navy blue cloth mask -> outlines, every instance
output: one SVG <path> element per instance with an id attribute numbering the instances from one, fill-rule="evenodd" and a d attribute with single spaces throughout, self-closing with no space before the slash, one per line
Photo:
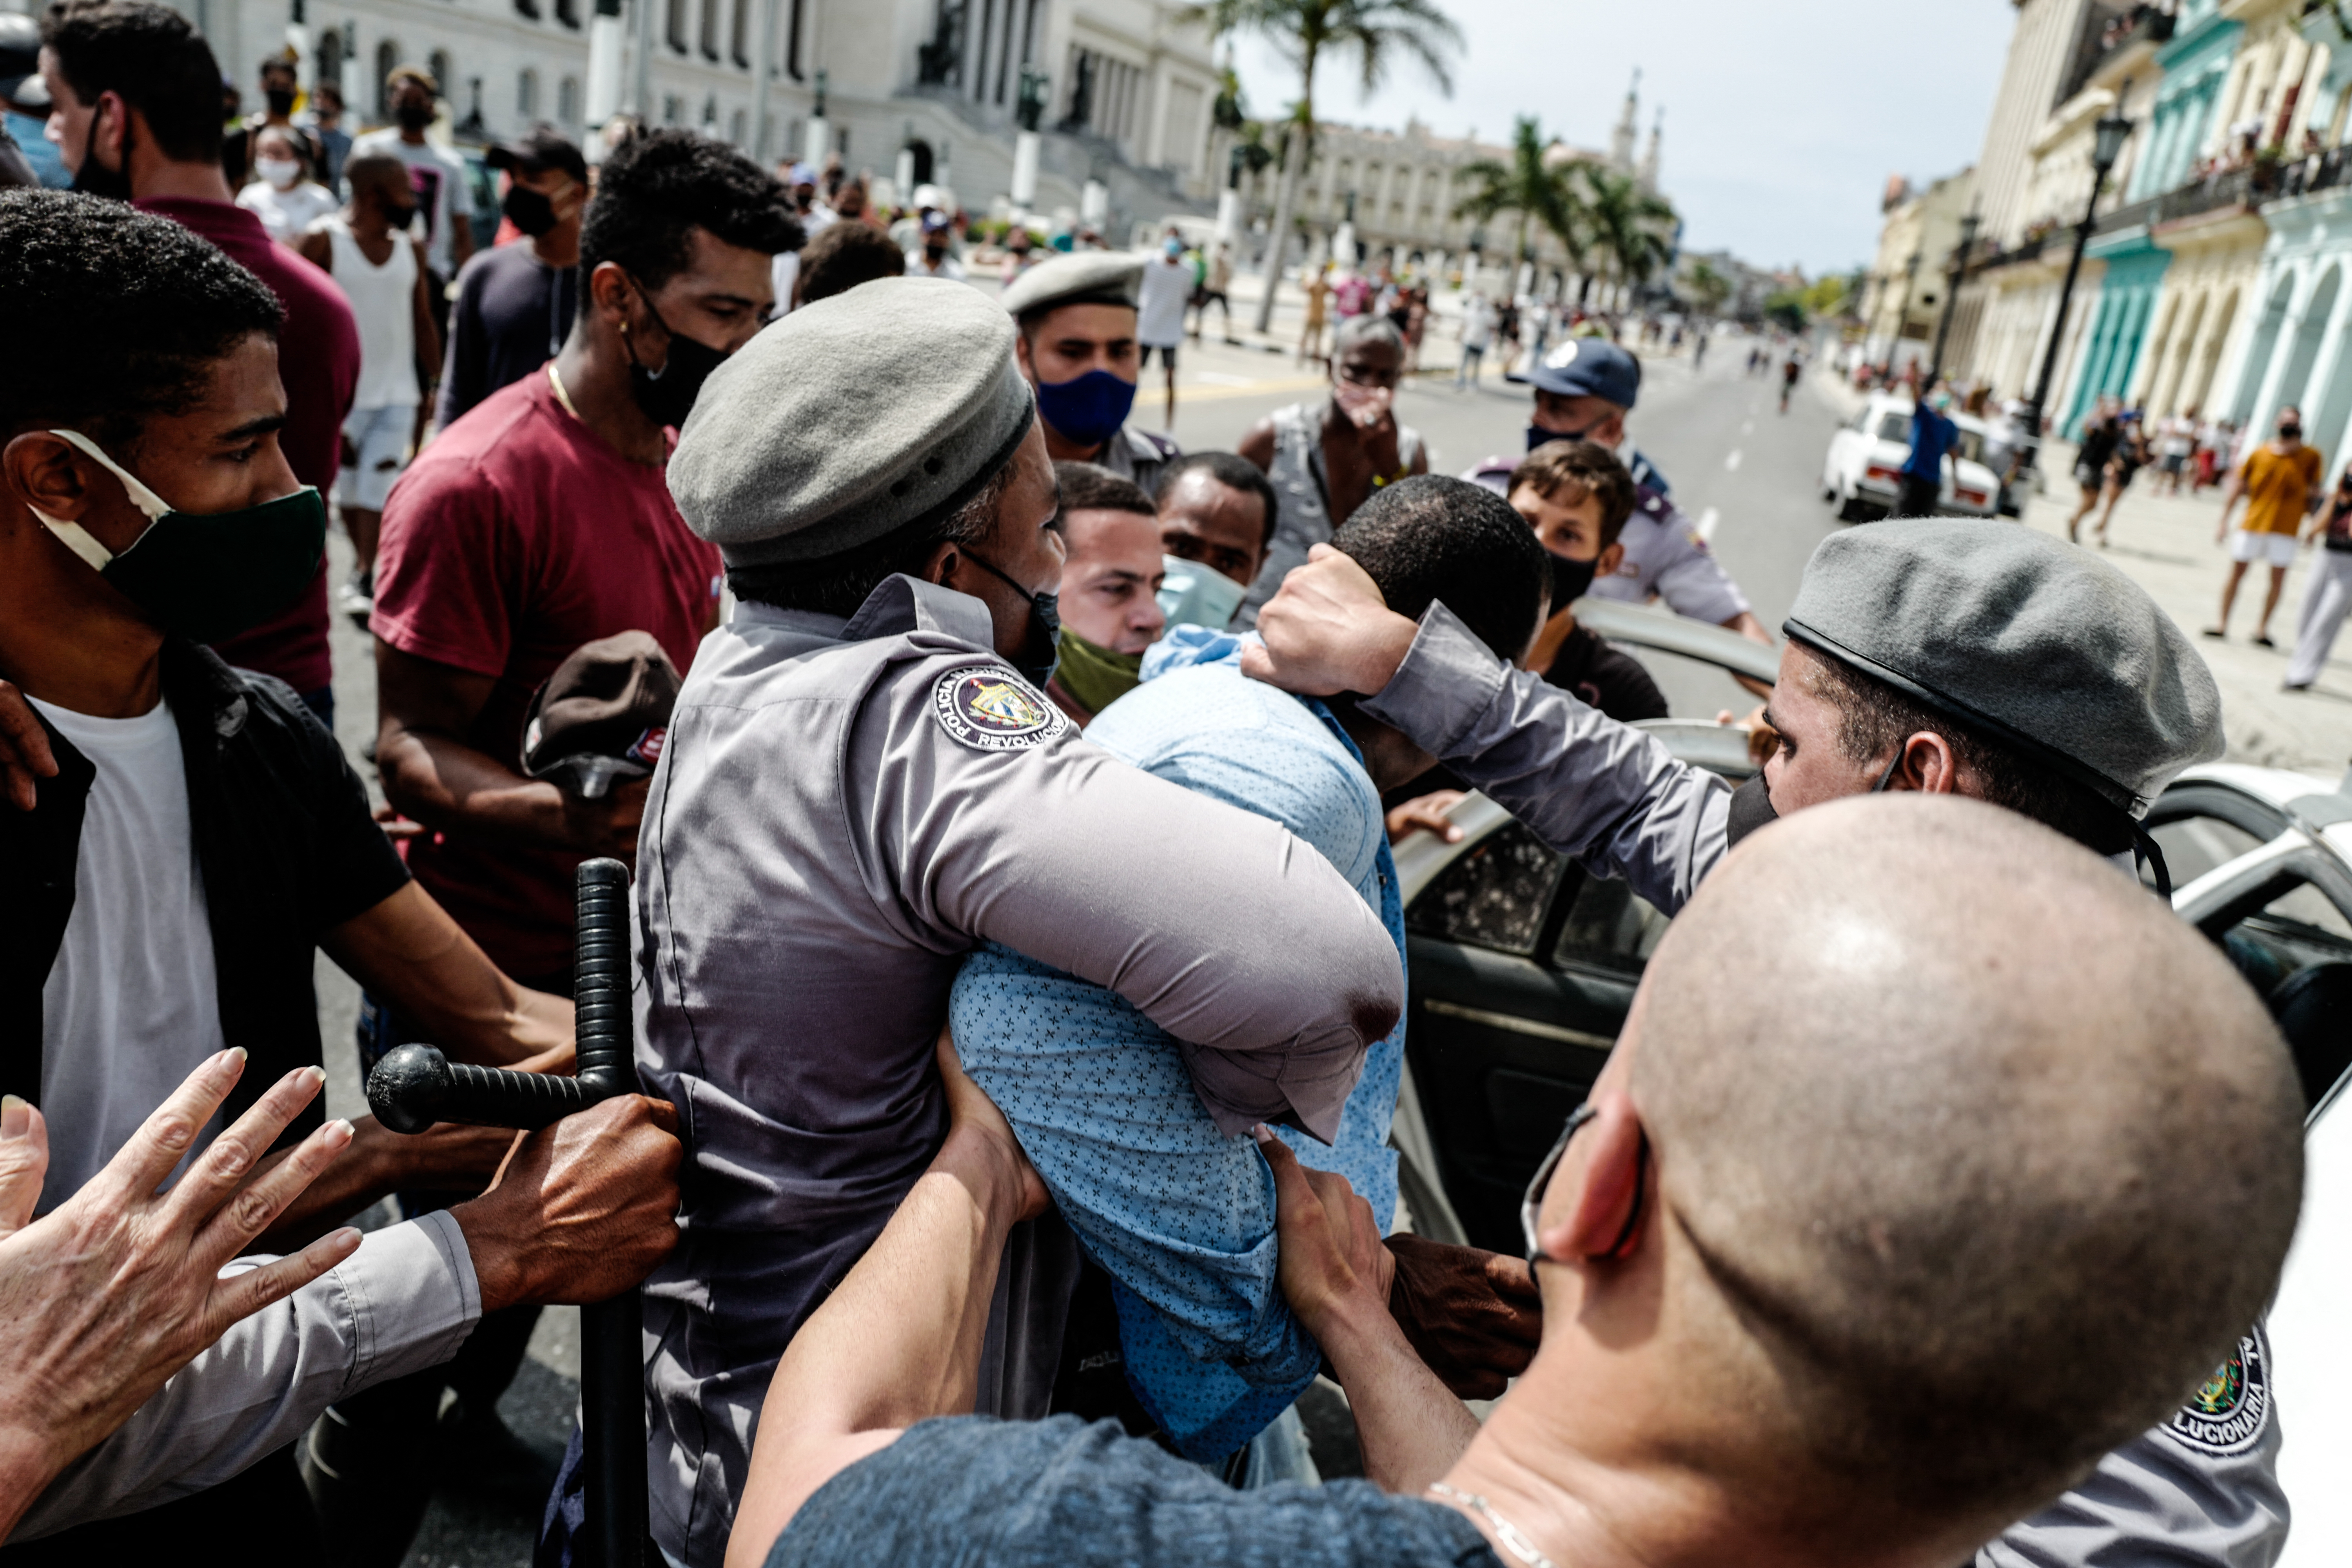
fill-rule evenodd
<path id="1" fill-rule="evenodd" d="M 1119 430 L 1132 407 L 1138 384 L 1099 369 L 1059 384 L 1038 384 L 1036 390 L 1040 416 L 1048 426 L 1073 443 L 1088 447 L 1105 442 Z"/>

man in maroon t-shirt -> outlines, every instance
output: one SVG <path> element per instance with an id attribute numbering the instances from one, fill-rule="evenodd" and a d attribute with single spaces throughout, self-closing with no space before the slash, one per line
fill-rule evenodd
<path id="1" fill-rule="evenodd" d="M 48 27 L 41 58 L 60 151 L 79 188 L 122 199 L 196 232 L 263 279 L 286 307 L 278 364 L 289 404 L 279 443 L 298 479 L 331 494 L 340 466 L 341 426 L 353 400 L 361 364 L 355 320 L 341 289 L 323 272 L 271 241 L 256 215 L 236 206 L 222 172 L 217 91 L 188 78 L 213 57 L 201 41 L 176 37 L 173 28 L 139 26 L 141 13 L 163 8 L 128 5 L 99 8 L 124 14 L 122 26 L 71 14 Z M 282 679 L 332 728 L 326 564 L 322 562 L 310 586 L 277 617 L 215 647 L 225 661 Z"/>
<path id="2" fill-rule="evenodd" d="M 533 690 L 580 645 L 631 629 L 651 633 L 683 671 L 715 619 L 721 568 L 717 552 L 690 533 L 671 500 L 663 473 L 673 437 L 708 370 L 751 337 L 771 308 L 771 259 L 800 240 L 786 189 L 725 145 L 685 132 L 657 132 L 623 144 L 604 163 L 580 239 L 583 297 L 570 339 L 552 363 L 495 393 L 442 432 L 394 489 L 383 513 L 372 627 L 378 640 L 379 763 L 391 802 L 436 831 L 411 846 L 412 871 L 500 966 L 529 983 L 566 991 L 573 932 L 573 868 L 592 854 L 634 858 L 646 779 L 627 780 L 593 802 L 519 772 L 525 710 Z"/>

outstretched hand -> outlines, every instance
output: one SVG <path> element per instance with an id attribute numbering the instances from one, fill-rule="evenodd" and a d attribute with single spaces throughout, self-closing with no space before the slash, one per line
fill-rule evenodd
<path id="1" fill-rule="evenodd" d="M 1245 675 L 1294 692 L 1322 697 L 1347 691 L 1372 695 L 1390 683 L 1412 646 L 1417 628 L 1414 622 L 1388 609 L 1378 586 L 1355 561 L 1331 546 L 1319 543 L 1310 548 L 1308 563 L 1292 570 L 1260 612 L 1256 626 L 1261 641 L 1244 644 L 1242 664 Z"/>
<path id="2" fill-rule="evenodd" d="M 312 1067 L 291 1071 L 212 1142 L 169 1190 L 159 1191 L 229 1094 L 245 1068 L 244 1052 L 231 1049 L 211 1057 L 153 1113 L 100 1173 L 44 1218 L 29 1219 L 48 1164 L 46 1127 L 38 1110 L 11 1096 L 0 1110 L 0 1533 L 68 1460 L 98 1443 L 239 1319 L 281 1300 L 352 1256 L 361 1242 L 357 1229 L 341 1228 L 289 1257 L 226 1279 L 220 1273 L 343 1150 L 352 1136 L 349 1122 L 331 1121 L 268 1170 L 253 1173 L 274 1141 L 319 1092 L 324 1075 Z"/>

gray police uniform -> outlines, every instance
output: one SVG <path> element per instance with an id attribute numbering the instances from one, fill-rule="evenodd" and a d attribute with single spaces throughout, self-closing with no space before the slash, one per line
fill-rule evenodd
<path id="1" fill-rule="evenodd" d="M 1122 426 L 1090 461 L 1138 485 L 1149 496 L 1156 496 L 1158 483 L 1166 467 L 1181 454 L 1181 449 L 1172 439 Z"/>
<path id="2" fill-rule="evenodd" d="M 1228 1131 L 1284 1120 L 1330 1138 L 1368 1045 L 1386 1034 L 1402 1007 L 1399 959 L 1378 919 L 1330 866 L 1272 823 L 1150 777 L 1087 744 L 1036 689 L 996 658 L 987 607 L 964 595 L 895 575 L 851 619 L 747 602 L 703 644 L 684 684 L 646 804 L 638 859 L 640 1071 L 678 1108 L 686 1154 L 678 1247 L 646 1285 L 653 1534 L 667 1553 L 701 1568 L 721 1562 L 769 1378 L 795 1329 L 868 1247 L 937 1149 L 947 1121 L 933 1052 L 959 960 L 981 942 L 996 942 L 1119 993 L 1181 1042 L 1204 1104 Z M 967 288 L 893 279 L 804 308 L 770 328 L 711 377 L 669 468 L 683 514 L 738 566 L 791 558 L 814 533 L 837 552 L 936 516 L 1001 468 L 1034 418 L 1011 354 L 1012 322 Z M 1042 1415 L 1066 1306 L 1072 1254 L 1043 1238 L 1008 1257 L 982 1373 L 983 1411 Z M 862 403 L 862 381 L 945 365 L 962 382 L 898 395 L 894 421 Z M 870 504 L 839 509 L 837 487 L 864 483 Z"/>
<path id="3" fill-rule="evenodd" d="M 2194 649 L 2141 589 L 2104 563 L 2052 539 L 2000 521 L 1918 520 L 1832 536 L 1814 553 L 1786 629 L 1790 637 L 1973 714 L 1979 727 L 2067 737 L 2077 758 L 2126 797 L 2149 800 L 2183 768 L 2221 754 L 2218 689 Z M 1506 667 L 1443 605 L 1432 605 L 1396 677 L 1361 705 L 1367 715 L 1398 729 L 1561 851 L 1674 914 L 1727 852 L 1731 793 L 1719 777 L 1679 762 L 1653 736 L 1609 719 L 1535 674 Z M 2097 1568 L 2147 1564 L 2250 1568 L 2273 1562 L 2284 1541 L 2288 1510 L 2275 1474 L 2279 1436 L 2265 1342 L 2258 1327 L 2175 1418 L 2108 1455 L 2089 1479 L 1983 1550 L 1979 1568 Z"/>

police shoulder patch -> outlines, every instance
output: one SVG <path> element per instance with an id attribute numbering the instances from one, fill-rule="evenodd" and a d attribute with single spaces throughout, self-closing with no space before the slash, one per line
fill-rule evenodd
<path id="1" fill-rule="evenodd" d="M 997 752 L 1024 749 L 1047 742 L 1069 728 L 1067 718 L 1024 679 L 1006 667 L 964 666 L 941 674 L 933 686 L 931 707 L 936 721 L 951 738 L 974 751 Z"/>
<path id="2" fill-rule="evenodd" d="M 2272 1405 L 2266 1339 L 2258 1326 L 2240 1340 L 2236 1347 L 2163 1428 L 2176 1441 L 2191 1451 L 2214 1458 L 2228 1458 L 2246 1453 L 2259 1443 L 2270 1425 Z"/>

